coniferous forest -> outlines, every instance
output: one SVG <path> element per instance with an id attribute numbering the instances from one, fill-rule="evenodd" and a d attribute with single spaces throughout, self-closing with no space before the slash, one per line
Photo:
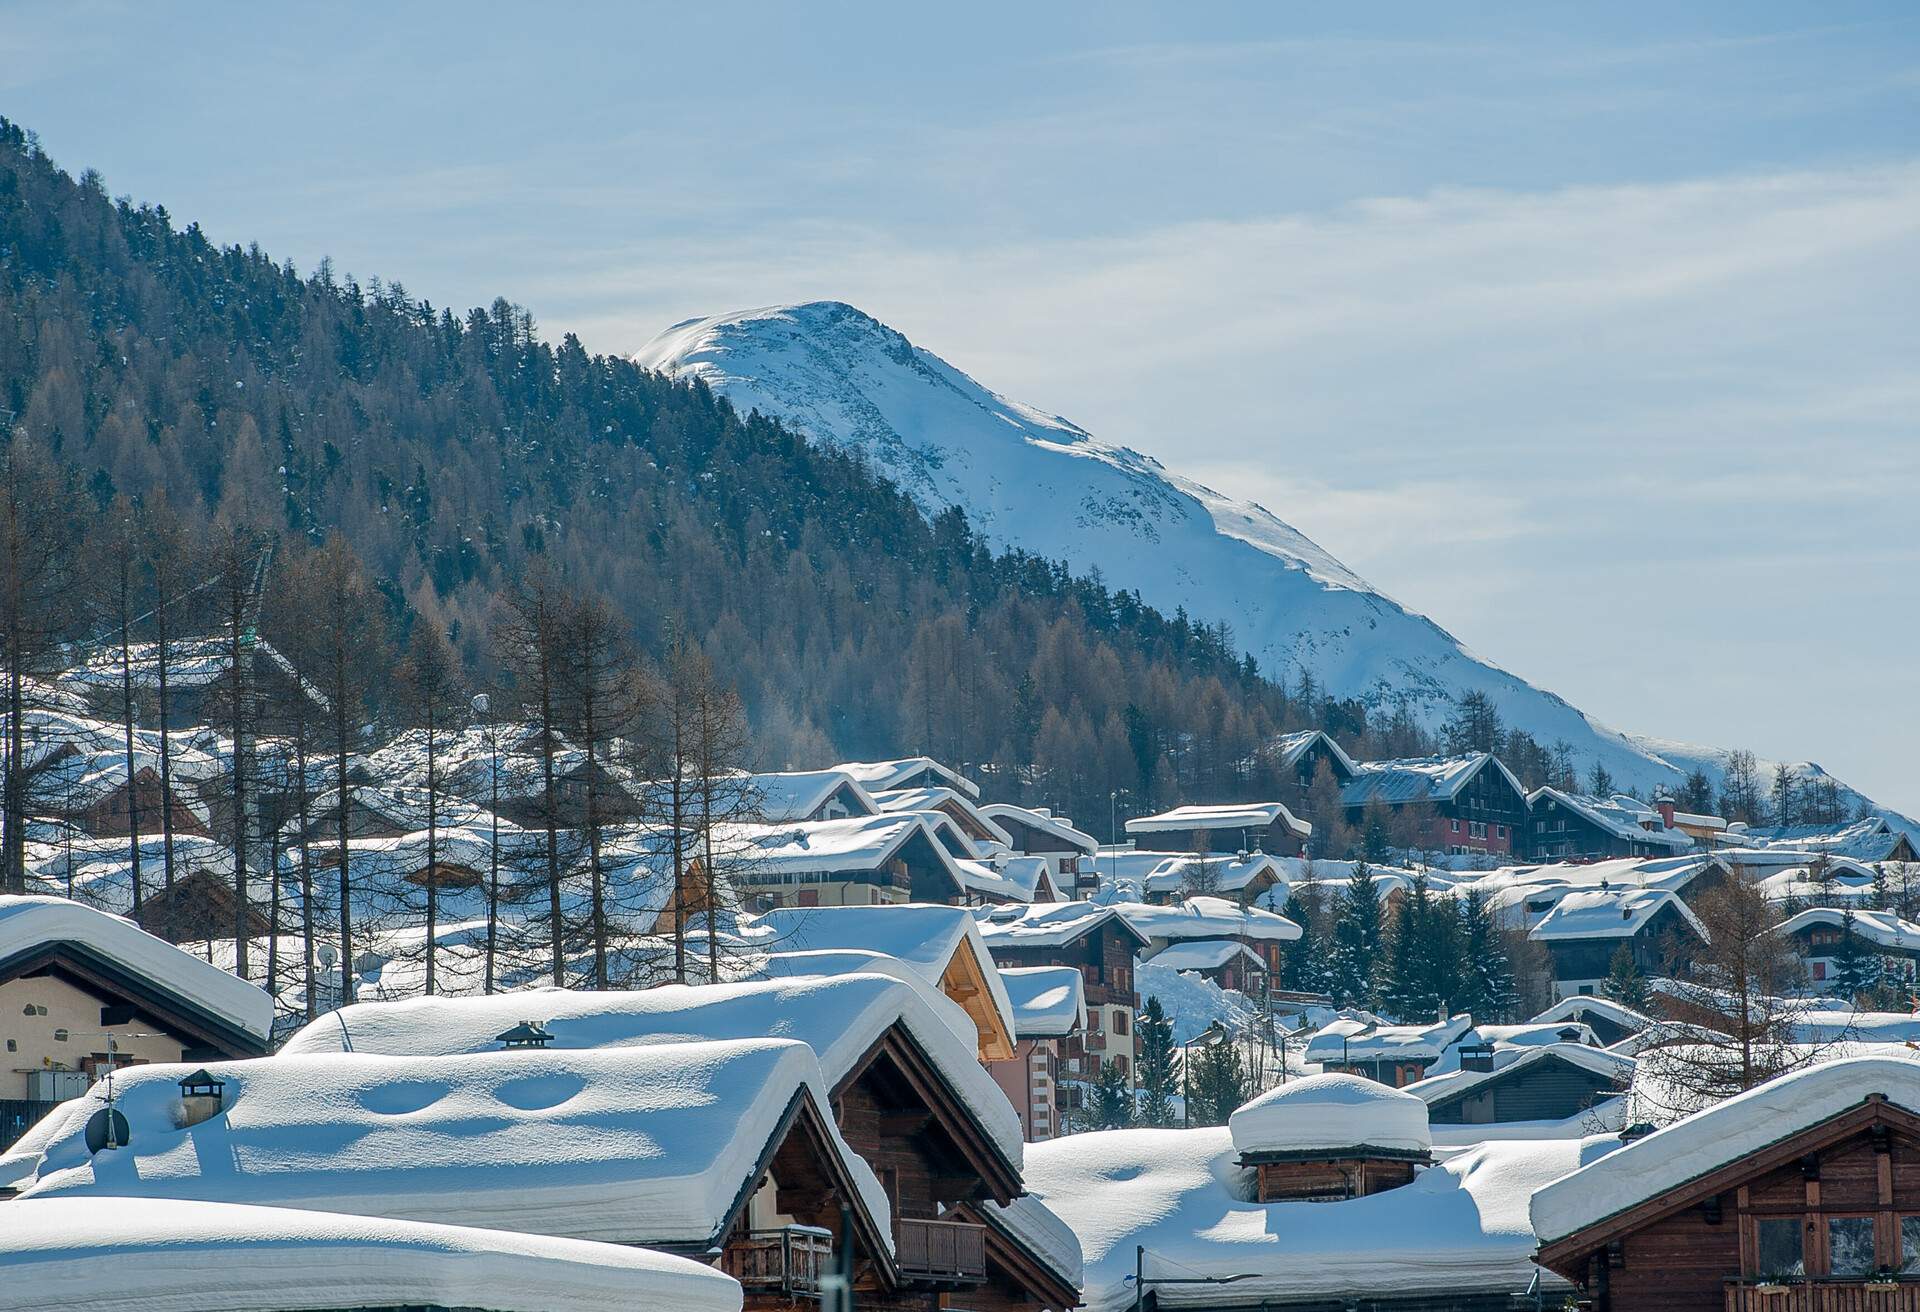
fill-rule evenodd
<path id="1" fill-rule="evenodd" d="M 121 616 L 143 640 L 161 614 L 175 636 L 219 631 L 217 560 L 277 544 L 261 582 L 260 630 L 297 649 L 322 605 L 294 585 L 328 574 L 305 560 L 325 548 L 364 580 L 370 664 L 396 660 L 421 618 L 445 636 L 467 686 L 513 692 L 514 671 L 498 640 L 503 597 L 537 570 L 620 615 L 640 658 L 659 662 L 675 644 L 695 648 L 744 703 L 756 765 L 773 769 L 924 752 L 972 769 L 998 797 L 1059 807 L 1103 835 L 1110 817 L 1180 800 L 1275 794 L 1284 787 L 1261 750 L 1279 731 L 1324 726 L 1360 757 L 1413 755 L 1439 745 L 1410 716 L 1328 699 L 1309 681 L 1241 658 L 1230 631 L 1198 625 L 1031 554 L 993 551 L 955 511 L 932 521 L 854 455 L 814 447 L 761 416 L 741 416 L 698 384 L 677 384 L 565 337 L 555 346 L 506 298 L 461 314 L 414 299 L 401 283 L 279 263 L 256 247 L 219 247 L 159 206 L 111 198 L 98 174 L 63 172 L 24 129 L 0 119 L 0 420 L 15 489 L 9 538 L 13 669 L 85 658 Z M 1555 773 L 1554 754 L 1471 707 L 1444 745 L 1496 749 L 1531 783 Z M 366 717 L 405 724 L 409 713 L 392 680 L 368 681 Z"/>

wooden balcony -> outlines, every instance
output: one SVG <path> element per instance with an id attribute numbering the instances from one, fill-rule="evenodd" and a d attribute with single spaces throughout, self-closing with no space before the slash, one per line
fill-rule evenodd
<path id="1" fill-rule="evenodd" d="M 1754 1281 L 1729 1280 L 1725 1286 L 1725 1312 L 1920 1312 L 1920 1280 L 1905 1278 L 1894 1281 L 1818 1278 L 1776 1284 Z"/>
<path id="2" fill-rule="evenodd" d="M 896 1260 L 901 1276 L 914 1281 L 961 1284 L 981 1283 L 986 1279 L 985 1227 L 972 1223 L 902 1217 L 896 1221 Z"/>
<path id="3" fill-rule="evenodd" d="M 723 1252 L 722 1268 L 749 1292 L 776 1292 L 789 1295 L 818 1294 L 821 1277 L 832 1268 L 832 1234 L 818 1227 L 795 1225 L 774 1230 L 750 1231 L 730 1242 Z"/>

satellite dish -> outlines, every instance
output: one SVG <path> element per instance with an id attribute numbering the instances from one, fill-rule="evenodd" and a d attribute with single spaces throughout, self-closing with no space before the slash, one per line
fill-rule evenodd
<path id="1" fill-rule="evenodd" d="M 92 1114 L 85 1127 L 85 1140 L 90 1154 L 97 1154 L 103 1150 L 116 1149 L 126 1146 L 130 1141 L 130 1125 L 124 1114 L 115 1107 L 104 1106 Z"/>

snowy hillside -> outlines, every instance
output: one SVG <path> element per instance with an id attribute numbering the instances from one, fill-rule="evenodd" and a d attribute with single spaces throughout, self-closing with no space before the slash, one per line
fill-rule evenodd
<path id="1" fill-rule="evenodd" d="M 1543 743 L 1570 741 L 1584 762 L 1598 758 L 1622 785 L 1671 785 L 1696 764 L 1718 778 L 1718 751 L 1625 734 L 1594 721 L 1564 701 L 1476 655 L 1432 621 L 1374 589 L 1319 545 L 1256 503 L 1234 499 L 1173 473 L 1149 456 L 1104 443 L 1072 423 L 1001 397 L 866 314 L 844 303 L 818 302 L 686 321 L 659 335 L 634 357 L 640 365 L 680 377 L 697 376 L 741 410 L 773 415 L 814 440 L 861 448 L 929 512 L 958 504 L 978 530 L 999 542 L 1102 572 L 1110 586 L 1131 588 L 1167 614 L 1180 607 L 1202 622 L 1226 622 L 1267 671 L 1290 678 L 1303 666 L 1333 692 L 1375 705 L 1406 697 L 1429 725 L 1445 719 L 1456 696 L 1478 688 L 1493 697 L 1507 723 L 1525 729 Z"/>

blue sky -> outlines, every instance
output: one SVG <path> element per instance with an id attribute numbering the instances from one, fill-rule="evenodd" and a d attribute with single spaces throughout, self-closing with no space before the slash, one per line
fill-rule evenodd
<path id="1" fill-rule="evenodd" d="M 1920 526 L 1920 315 L 1920 11 L 1903 4 L 1194 6 L 1042 5 L 490 6 L 182 7 L 80 3 L 0 5 L 0 112 L 36 130 L 54 157 L 229 241 L 253 241 L 308 268 L 320 256 L 459 308 L 505 294 L 599 350 L 630 350 L 677 318 L 823 296 L 857 303 L 994 387 L 1271 508 L 1489 657 L 1629 730 L 1817 761 L 1887 802 L 1920 814 Z"/>

